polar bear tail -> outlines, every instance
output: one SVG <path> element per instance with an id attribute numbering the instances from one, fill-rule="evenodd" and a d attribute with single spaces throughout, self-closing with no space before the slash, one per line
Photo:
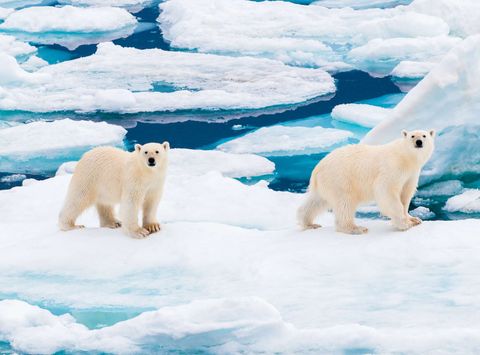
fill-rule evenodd
<path id="1" fill-rule="evenodd" d="M 314 223 L 315 218 L 321 213 L 327 210 L 328 206 L 326 201 L 321 198 L 318 194 L 313 191 L 309 191 L 307 194 L 307 197 L 305 201 L 300 207 L 297 212 L 297 218 L 300 225 L 303 229 L 309 229 L 316 228 L 321 227 Z"/>

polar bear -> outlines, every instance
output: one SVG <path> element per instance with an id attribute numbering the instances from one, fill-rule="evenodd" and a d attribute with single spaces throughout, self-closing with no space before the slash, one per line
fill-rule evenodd
<path id="1" fill-rule="evenodd" d="M 75 169 L 64 204 L 59 216 L 59 228 L 64 231 L 84 227 L 75 224 L 77 217 L 90 206 L 95 205 L 99 216 L 101 227 L 117 228 L 121 226 L 127 234 L 135 238 L 143 238 L 161 229 L 156 217 L 157 208 L 162 195 L 168 160 L 169 142 L 163 143 L 149 143 L 144 145 L 136 144 L 134 152 L 128 152 L 112 147 L 98 147 L 84 154 Z M 120 222 L 114 217 L 114 205 L 120 204 Z M 143 212 L 143 224 L 139 227 L 138 214 L 141 208 Z"/>
<path id="2" fill-rule="evenodd" d="M 408 210 L 410 202 L 416 190 L 421 169 L 431 156 L 434 151 L 435 130 L 426 131 L 418 130 L 409 132 L 403 130 L 401 138 L 384 145 L 350 145 L 334 150 L 318 163 L 311 175 L 306 201 L 298 210 L 298 217 L 300 225 L 305 229 L 321 227 L 313 223 L 314 219 L 322 212 L 328 209 L 333 210 L 335 217 L 336 231 L 351 234 L 361 234 L 369 232 L 367 228 L 356 225 L 354 219 L 356 210 L 359 204 L 371 201 L 376 201 L 382 214 L 390 218 L 394 226 L 400 230 L 406 230 L 421 223 L 420 219 L 409 215 Z"/>

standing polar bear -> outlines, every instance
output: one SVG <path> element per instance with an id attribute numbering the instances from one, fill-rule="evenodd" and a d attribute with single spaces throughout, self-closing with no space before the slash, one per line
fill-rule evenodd
<path id="1" fill-rule="evenodd" d="M 385 145 L 366 145 L 362 144 L 346 146 L 333 151 L 318 163 L 312 173 L 306 202 L 298 209 L 298 216 L 301 226 L 306 229 L 321 227 L 313 223 L 314 219 L 322 212 L 328 209 L 332 209 L 335 215 L 336 231 L 351 234 L 361 234 L 369 232 L 367 228 L 356 225 L 354 219 L 358 204 L 376 200 L 382 214 L 390 218 L 394 226 L 400 230 L 406 230 L 421 223 L 420 219 L 409 215 L 408 210 L 410 202 L 416 190 L 421 169 L 431 156 L 434 149 L 434 143 L 435 131 L 424 131 L 418 130 L 413 132 L 402 131 L 402 137 Z"/>
<path id="2" fill-rule="evenodd" d="M 157 208 L 162 195 L 168 160 L 169 142 L 164 142 L 163 144 L 149 143 L 144 145 L 136 144 L 134 152 L 128 152 L 112 147 L 99 147 L 85 153 L 77 165 L 70 184 L 65 202 L 59 216 L 59 227 L 63 230 L 69 230 L 84 227 L 75 224 L 77 217 L 90 206 L 95 205 L 99 216 L 101 227 L 117 228 L 121 226 L 127 234 L 135 238 L 143 238 L 161 229 L 156 217 Z M 114 205 L 120 203 L 120 222 L 114 217 Z M 143 224 L 139 227 L 138 216 L 140 208 L 143 212 Z"/>

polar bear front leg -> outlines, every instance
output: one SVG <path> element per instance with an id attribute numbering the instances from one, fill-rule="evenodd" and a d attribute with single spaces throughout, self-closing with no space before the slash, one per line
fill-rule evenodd
<path id="1" fill-rule="evenodd" d="M 157 219 L 157 211 L 161 196 L 162 193 L 157 191 L 148 191 L 145 196 L 143 207 L 143 227 L 151 233 L 160 232 L 161 226 Z"/>
<path id="2" fill-rule="evenodd" d="M 407 181 L 403 188 L 401 195 L 401 200 L 404 210 L 405 217 L 409 219 L 413 226 L 420 225 L 422 221 L 420 218 L 412 216 L 408 213 L 409 206 L 412 199 L 415 193 L 418 183 L 418 176 L 415 178 L 413 178 Z"/>
<path id="3" fill-rule="evenodd" d="M 138 221 L 138 215 L 143 195 L 139 190 L 132 189 L 124 192 L 122 197 L 120 210 L 121 214 L 122 227 L 125 233 L 130 236 L 134 238 L 144 238 L 149 235 L 149 231 L 144 228 L 139 226 Z"/>
<path id="4" fill-rule="evenodd" d="M 412 227 L 412 223 L 405 213 L 404 205 L 402 205 L 400 188 L 394 185 L 382 182 L 377 182 L 375 190 L 375 198 L 382 214 L 390 218 L 394 226 L 398 229 L 402 231 L 406 230 Z"/>

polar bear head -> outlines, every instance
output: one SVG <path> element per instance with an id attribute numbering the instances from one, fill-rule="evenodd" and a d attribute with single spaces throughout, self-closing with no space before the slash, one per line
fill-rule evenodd
<path id="1" fill-rule="evenodd" d="M 411 152 L 418 156 L 423 157 L 425 161 L 429 159 L 434 150 L 434 146 L 435 130 L 424 131 L 424 130 L 407 131 L 403 130 L 402 135 L 407 148 Z"/>
<path id="2" fill-rule="evenodd" d="M 162 144 L 158 143 L 148 143 L 143 145 L 137 144 L 135 146 L 135 152 L 138 157 L 147 168 L 153 169 L 163 167 L 165 162 L 167 159 L 168 151 L 170 147 L 168 142 L 163 142 Z"/>

